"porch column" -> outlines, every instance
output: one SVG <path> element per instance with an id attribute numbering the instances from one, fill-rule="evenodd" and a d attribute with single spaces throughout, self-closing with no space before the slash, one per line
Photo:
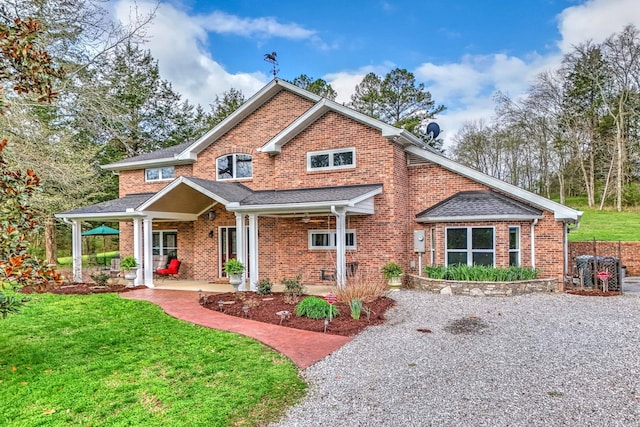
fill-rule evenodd
<path id="1" fill-rule="evenodd" d="M 245 213 L 235 213 L 236 219 L 236 257 L 239 261 L 245 265 L 245 270 L 242 276 L 242 282 L 238 290 L 247 291 L 246 282 L 247 271 L 246 267 L 245 244 L 246 239 L 245 224 Z"/>
<path id="2" fill-rule="evenodd" d="M 141 283 L 150 288 L 154 288 L 153 277 L 153 253 L 152 226 L 153 218 L 145 218 L 143 230 L 144 234 L 143 243 L 143 262 L 144 266 L 143 271 L 143 282 Z M 140 274 L 138 274 L 138 279 L 140 279 Z"/>
<path id="3" fill-rule="evenodd" d="M 73 282 L 83 282 L 82 273 L 82 245 L 81 222 L 78 220 L 72 220 L 72 260 Z"/>
<path id="4" fill-rule="evenodd" d="M 346 244 L 345 240 L 346 224 L 346 214 L 343 208 L 337 209 L 332 206 L 331 209 L 332 213 L 336 216 L 336 281 L 338 287 L 344 287 L 346 284 Z"/>
<path id="5" fill-rule="evenodd" d="M 259 280 L 258 273 L 258 224 L 258 214 L 249 214 L 249 255 L 250 287 L 250 291 L 257 291 L 257 284 Z"/>
<path id="6" fill-rule="evenodd" d="M 140 266 L 142 262 L 142 242 L 143 244 L 142 235 L 142 218 L 133 218 L 133 255 Z M 142 278 L 140 273 L 138 270 L 134 284 L 137 286 L 142 284 Z"/>

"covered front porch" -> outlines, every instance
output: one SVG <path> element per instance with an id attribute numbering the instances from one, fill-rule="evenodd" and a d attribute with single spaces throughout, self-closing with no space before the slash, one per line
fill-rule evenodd
<path id="1" fill-rule="evenodd" d="M 73 281 L 82 281 L 81 244 L 81 221 L 118 221 L 122 224 L 130 224 L 129 241 L 124 243 L 141 265 L 134 284 L 150 287 L 173 286 L 172 280 L 159 281 L 154 275 L 153 256 L 159 251 L 154 245 L 154 231 L 164 224 L 185 224 L 191 228 L 175 231 L 184 248 L 177 257 L 190 263 L 189 275 L 181 277 L 184 286 L 189 286 L 192 290 L 216 288 L 218 279 L 223 276 L 222 267 L 226 259 L 236 258 L 246 266 L 241 289 L 255 291 L 260 278 L 260 262 L 268 257 L 269 267 L 273 266 L 274 251 L 267 246 L 260 252 L 260 242 L 273 244 L 275 231 L 269 227 L 260 234 L 260 224 L 268 224 L 270 219 L 298 225 L 322 216 L 332 228 L 328 236 L 334 256 L 331 263 L 334 273 L 333 282 L 342 287 L 346 282 L 347 270 L 346 250 L 349 244 L 347 233 L 347 217 L 354 215 L 370 215 L 374 213 L 374 197 L 382 192 L 382 185 L 366 185 L 285 190 L 253 191 L 239 183 L 211 181 L 192 177 L 179 177 L 157 193 L 137 194 L 56 215 L 72 225 Z M 308 248 L 306 231 L 302 230 L 304 236 L 298 235 L 298 244 L 303 243 L 306 250 L 311 247 L 311 233 Z M 278 259 L 279 263 L 295 263 L 299 261 L 287 254 L 287 259 Z M 226 241 L 222 236 L 231 236 L 231 230 L 234 235 Z M 207 280 L 201 280 L 208 274 Z"/>

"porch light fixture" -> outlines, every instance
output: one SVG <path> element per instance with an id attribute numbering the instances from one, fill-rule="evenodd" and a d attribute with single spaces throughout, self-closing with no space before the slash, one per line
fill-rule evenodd
<path id="1" fill-rule="evenodd" d="M 214 210 L 210 210 L 207 215 L 207 219 L 211 221 L 215 219 L 216 218 L 216 214 Z"/>

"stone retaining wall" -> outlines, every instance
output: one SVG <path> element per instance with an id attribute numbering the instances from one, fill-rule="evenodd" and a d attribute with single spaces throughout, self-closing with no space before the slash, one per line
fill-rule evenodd
<path id="1" fill-rule="evenodd" d="M 406 286 L 412 289 L 417 289 L 435 293 L 451 295 L 486 296 L 509 296 L 540 292 L 545 293 L 556 292 L 560 290 L 557 279 L 539 279 L 527 281 L 505 282 L 482 282 L 454 281 L 433 279 L 411 275 L 406 275 Z"/>

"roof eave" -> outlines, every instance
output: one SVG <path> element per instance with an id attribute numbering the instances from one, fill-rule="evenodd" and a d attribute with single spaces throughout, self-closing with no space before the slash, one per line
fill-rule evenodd
<path id="1" fill-rule="evenodd" d="M 441 217 L 443 216 L 434 217 L 428 216 L 416 218 L 416 222 L 421 223 L 432 223 L 455 222 L 481 222 L 504 221 L 533 221 L 537 219 L 542 219 L 542 215 L 471 215 L 469 216 L 455 216 Z"/>
<path id="2" fill-rule="evenodd" d="M 183 159 L 179 160 L 174 157 L 169 158 L 159 159 L 122 163 L 117 163 L 104 165 L 100 165 L 100 168 L 104 170 L 117 171 L 136 170 L 144 168 L 155 167 L 175 166 L 186 164 L 191 164 L 195 162 L 195 159 Z"/>

